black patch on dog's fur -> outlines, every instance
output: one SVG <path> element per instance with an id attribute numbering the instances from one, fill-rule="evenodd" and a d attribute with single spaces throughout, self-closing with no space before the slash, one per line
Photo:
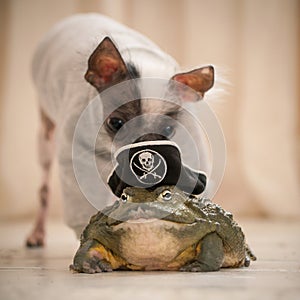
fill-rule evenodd
<path id="1" fill-rule="evenodd" d="M 129 75 L 131 79 L 140 78 L 140 73 L 135 65 L 131 62 L 130 62 L 126 64 L 127 70 Z"/>

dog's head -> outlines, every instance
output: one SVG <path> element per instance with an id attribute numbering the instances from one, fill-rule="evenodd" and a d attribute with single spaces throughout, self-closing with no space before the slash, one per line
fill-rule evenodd
<path id="1" fill-rule="evenodd" d="M 139 93 L 134 86 L 126 87 L 122 91 L 122 85 L 114 95 L 114 89 L 110 89 L 109 96 L 103 97 L 102 101 L 105 119 L 103 128 L 101 130 L 108 140 L 125 140 L 124 134 L 133 133 L 131 139 L 138 141 L 168 139 L 175 133 L 176 121 L 180 116 L 181 112 L 181 107 L 180 103 L 159 100 L 157 99 L 137 99 L 137 93 Z M 85 75 L 85 79 L 101 93 L 111 87 L 123 82 L 140 77 L 140 73 L 137 67 L 131 62 L 125 62 L 117 48 L 109 37 L 106 37 L 98 46 L 90 56 L 88 62 L 88 69 Z M 170 82 L 176 82 L 181 83 L 174 89 L 181 101 L 196 101 L 203 98 L 204 94 L 214 85 L 214 69 L 211 65 L 187 72 L 175 74 L 170 78 Z M 130 99 L 130 93 L 134 94 L 130 101 L 116 105 L 120 97 L 125 96 Z M 185 87 L 192 88 L 196 93 L 191 94 L 186 92 Z M 118 108 L 111 110 L 112 104 Z M 132 142 L 129 138 L 125 144 Z M 161 74 L 157 74 L 158 79 Z M 129 123 L 130 127 L 126 128 Z"/>

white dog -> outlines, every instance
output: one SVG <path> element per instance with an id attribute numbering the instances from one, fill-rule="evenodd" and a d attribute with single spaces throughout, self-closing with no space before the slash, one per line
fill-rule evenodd
<path id="1" fill-rule="evenodd" d="M 27 239 L 27 246 L 43 246 L 45 236 L 45 219 L 49 198 L 49 173 L 54 153 L 54 131 L 56 132 L 55 146 L 59 164 L 59 168 L 64 200 L 64 207 L 67 223 L 79 235 L 88 222 L 95 209 L 85 198 L 77 184 L 74 174 L 72 162 L 72 144 L 75 126 L 81 114 L 89 102 L 100 93 L 110 87 L 130 79 L 149 77 L 172 79 L 192 88 L 198 93 L 199 99 L 203 97 L 204 93 L 212 87 L 214 82 L 214 70 L 211 66 L 195 69 L 186 73 L 178 73 L 178 66 L 175 60 L 161 50 L 152 42 L 142 35 L 104 16 L 96 14 L 84 14 L 70 17 L 55 26 L 46 36 L 40 44 L 33 59 L 33 76 L 39 98 L 41 121 L 39 137 L 39 153 L 43 174 L 43 179 L 40 191 L 40 201 L 41 207 L 34 230 Z M 154 100 L 149 101 L 135 100 L 120 106 L 106 117 L 99 133 L 99 140 L 97 152 L 97 164 L 107 177 L 111 171 L 111 146 L 114 138 L 122 126 L 136 116 L 146 114 L 156 114 L 167 115 L 174 119 L 178 118 L 180 107 L 176 105 L 168 104 Z M 146 137 L 141 137 L 141 140 L 156 139 L 168 139 L 173 133 L 174 129 L 172 125 L 168 124 L 161 129 L 160 134 L 151 134 Z M 99 197 L 105 199 L 110 197 L 110 191 L 103 184 L 103 189 L 99 191 Z M 103 115 L 109 110 L 109 99 L 103 99 Z M 140 126 L 158 124 L 154 116 L 147 119 L 147 123 Z"/>

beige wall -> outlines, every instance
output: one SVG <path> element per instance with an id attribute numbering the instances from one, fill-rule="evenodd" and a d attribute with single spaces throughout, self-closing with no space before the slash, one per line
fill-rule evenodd
<path id="1" fill-rule="evenodd" d="M 298 0 L 113 0 L 24 0 L 1 0 L 0 5 L 0 37 L 1 41 L 0 58 L 0 218 L 22 217 L 32 215 L 36 208 L 39 171 L 36 161 L 36 150 L 35 146 L 38 118 L 35 95 L 30 76 L 30 59 L 38 41 L 51 25 L 65 16 L 78 12 L 96 11 L 109 15 L 147 35 L 178 60 L 184 68 L 208 63 L 216 65 L 218 73 L 222 73 L 230 83 L 226 88 L 227 92 L 221 97 L 222 101 L 214 106 L 222 124 L 227 141 L 228 155 L 227 167 L 223 184 L 215 200 L 234 213 L 279 216 L 300 216 L 299 149 L 297 144 L 299 137 L 299 68 L 300 6 Z M 51 214 L 56 216 L 61 211 L 59 187 L 56 168 L 54 169 Z"/>

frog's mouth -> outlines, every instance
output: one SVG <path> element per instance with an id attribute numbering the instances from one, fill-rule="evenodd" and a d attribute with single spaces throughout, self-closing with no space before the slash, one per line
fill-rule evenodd
<path id="1" fill-rule="evenodd" d="M 150 202 L 152 203 L 129 203 L 121 206 L 111 213 L 107 222 L 108 225 L 111 226 L 117 225 L 124 222 L 133 223 L 145 223 L 152 222 L 155 220 L 161 220 L 173 222 L 178 223 L 189 224 L 196 223 L 197 219 L 194 214 L 189 211 L 188 209 L 184 209 L 180 207 L 175 208 L 169 205 L 163 205 L 160 203 Z"/>
<path id="2" fill-rule="evenodd" d="M 129 211 L 128 214 L 128 218 L 127 222 L 135 223 L 133 222 L 140 223 L 146 221 L 153 220 L 154 216 L 155 218 L 153 211 L 151 210 L 144 209 L 140 206 L 137 209 Z M 157 219 L 156 217 L 155 219 Z"/>

